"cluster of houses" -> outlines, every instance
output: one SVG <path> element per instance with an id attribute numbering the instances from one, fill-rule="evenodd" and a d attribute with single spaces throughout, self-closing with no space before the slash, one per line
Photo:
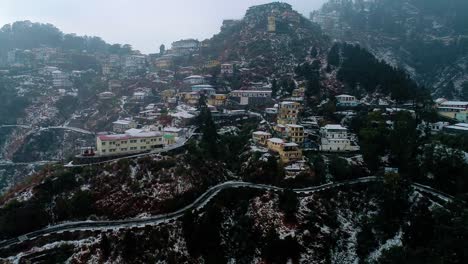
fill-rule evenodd
<path id="1" fill-rule="evenodd" d="M 302 149 L 306 147 L 309 134 L 313 133 L 310 127 L 318 128 L 318 122 L 311 122 L 299 121 L 299 116 L 302 109 L 302 103 L 295 101 L 282 101 L 272 109 L 266 109 L 266 114 L 271 113 L 276 115 L 276 122 L 272 128 L 272 131 L 259 131 L 253 132 L 252 137 L 254 143 L 260 146 L 265 147 L 273 153 L 277 153 L 283 163 L 288 164 L 297 162 L 301 163 L 303 159 Z M 340 125 L 331 124 L 326 125 L 319 129 L 318 134 L 320 139 L 319 143 L 318 150 L 325 152 L 350 152 L 359 151 L 359 147 L 354 141 L 346 128 Z"/>

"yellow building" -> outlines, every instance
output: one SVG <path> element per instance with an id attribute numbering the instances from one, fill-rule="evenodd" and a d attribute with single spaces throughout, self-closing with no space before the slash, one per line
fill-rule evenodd
<path id="1" fill-rule="evenodd" d="M 276 32 L 276 18 L 273 16 L 269 16 L 268 19 L 268 32 Z"/>
<path id="2" fill-rule="evenodd" d="M 286 143 L 283 145 L 283 149 L 279 152 L 280 156 L 281 159 L 283 163 L 287 163 L 300 160 L 303 158 L 301 149 L 299 147 L 296 143 Z"/>
<path id="3" fill-rule="evenodd" d="M 160 58 L 154 61 L 154 66 L 159 69 L 166 69 L 172 67 L 173 64 L 171 59 L 169 58 Z"/>
<path id="4" fill-rule="evenodd" d="M 282 161 L 282 162 L 287 163 L 294 161 L 301 160 L 303 158 L 301 149 L 299 147 L 296 143 L 285 143 L 282 139 L 276 138 L 272 138 L 267 141 L 267 143 L 268 149 L 274 152 L 278 153 Z"/>
<path id="5" fill-rule="evenodd" d="M 285 101 L 287 102 L 281 102 L 279 106 L 277 121 L 277 123 L 282 125 L 293 124 L 297 124 L 297 121 L 299 113 L 301 109 L 301 104 L 297 102 L 291 102 Z"/>
<path id="6" fill-rule="evenodd" d="M 258 144 L 265 145 L 267 145 L 268 140 L 273 136 L 270 133 L 262 131 L 257 131 L 252 134 L 253 141 Z"/>
<path id="7" fill-rule="evenodd" d="M 284 141 L 282 139 L 276 138 L 271 138 L 267 140 L 267 145 L 268 149 L 274 152 L 275 152 L 279 153 L 283 147 Z"/>
<path id="8" fill-rule="evenodd" d="M 205 68 L 213 68 L 219 66 L 220 66 L 220 62 L 217 60 L 212 60 L 208 61 L 205 65 Z"/>
<path id="9" fill-rule="evenodd" d="M 218 106 L 224 106 L 226 103 L 227 99 L 227 95 L 225 94 L 217 94 L 210 96 L 207 101 L 209 105 Z"/>
<path id="10" fill-rule="evenodd" d="M 158 132 L 150 131 L 146 131 L 139 129 L 129 129 L 124 134 L 108 135 L 101 135 L 96 138 L 97 153 L 102 156 L 116 155 L 120 155 L 136 153 L 148 151 L 164 147 L 164 143 L 162 134 Z"/>
<path id="11" fill-rule="evenodd" d="M 191 105 L 193 106 L 198 104 L 200 99 L 200 94 L 196 92 L 187 92 L 183 93 L 179 93 L 178 95 L 179 99 L 186 103 L 186 104 Z"/>
<path id="12" fill-rule="evenodd" d="M 287 136 L 291 142 L 295 143 L 300 144 L 304 143 L 305 135 L 304 131 L 304 127 L 299 125 L 288 124 L 287 126 L 286 124 L 286 130 Z"/>
<path id="13" fill-rule="evenodd" d="M 295 89 L 294 88 L 292 95 L 292 97 L 304 97 L 305 95 L 305 88 L 303 87 Z"/>
<path id="14" fill-rule="evenodd" d="M 167 89 L 169 90 L 165 90 L 161 92 L 161 96 L 163 100 L 164 101 L 168 101 L 169 99 L 174 97 L 176 93 L 177 92 L 173 89 Z"/>

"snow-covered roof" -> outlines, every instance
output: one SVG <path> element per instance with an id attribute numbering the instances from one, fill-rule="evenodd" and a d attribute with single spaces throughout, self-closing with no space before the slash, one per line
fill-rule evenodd
<path id="1" fill-rule="evenodd" d="M 355 96 L 343 94 L 341 95 L 337 95 L 336 98 L 344 98 L 353 97 Z"/>
<path id="2" fill-rule="evenodd" d="M 267 132 L 261 131 L 257 131 L 252 133 L 255 135 L 262 136 L 271 136 L 271 134 Z"/>
<path id="3" fill-rule="evenodd" d="M 443 106 L 468 106 L 468 101 L 446 101 L 440 104 Z"/>
<path id="4" fill-rule="evenodd" d="M 340 125 L 336 124 L 331 124 L 324 126 L 324 129 L 329 130 L 347 130 L 346 128 Z"/>
<path id="5" fill-rule="evenodd" d="M 204 79 L 204 77 L 199 75 L 192 75 L 190 76 L 189 76 L 185 78 L 184 79 L 184 80 L 195 79 Z"/>
<path id="6" fill-rule="evenodd" d="M 166 127 L 165 129 L 164 127 L 164 132 L 172 132 L 177 133 L 181 131 L 182 130 L 181 128 L 171 127 Z"/>
<path id="7" fill-rule="evenodd" d="M 446 126 L 447 129 L 451 129 L 458 130 L 468 131 L 468 124 L 464 123 L 458 123 L 460 124 L 456 124 L 451 126 Z"/>
<path id="8" fill-rule="evenodd" d="M 115 124 L 124 125 L 128 125 L 132 123 L 133 121 L 131 120 L 126 119 L 122 120 L 118 120 L 112 123 Z"/>
<path id="9" fill-rule="evenodd" d="M 267 141 L 269 141 L 273 143 L 281 144 L 285 142 L 281 139 L 279 138 L 272 138 Z"/>
<path id="10" fill-rule="evenodd" d="M 288 127 L 295 128 L 302 128 L 304 127 L 300 125 L 290 124 L 285 125 Z"/>
<path id="11" fill-rule="evenodd" d="M 291 143 L 293 142 L 289 143 L 285 143 L 284 146 L 287 147 L 298 147 L 299 145 L 295 143 Z"/>

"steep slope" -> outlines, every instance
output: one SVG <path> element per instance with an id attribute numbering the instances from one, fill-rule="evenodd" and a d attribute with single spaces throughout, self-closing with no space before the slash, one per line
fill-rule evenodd
<path id="1" fill-rule="evenodd" d="M 291 5 L 284 3 L 272 3 L 252 7 L 247 11 L 245 17 L 241 20 L 235 21 L 229 25 L 222 28 L 221 32 L 207 42 L 207 47 L 201 51 L 207 58 L 218 59 L 222 61 L 242 61 L 245 66 L 259 73 L 263 73 L 268 76 L 274 73 L 279 75 L 284 74 L 291 73 L 295 65 L 305 60 L 313 46 L 322 49 L 328 49 L 329 45 L 329 41 L 317 25 L 312 23 L 300 14 L 292 9 Z"/>
<path id="2" fill-rule="evenodd" d="M 371 51 L 378 57 L 384 59 L 391 64 L 403 68 L 419 82 L 429 88 L 437 95 L 443 95 L 449 97 L 457 97 L 464 82 L 468 81 L 468 30 L 466 26 L 468 22 L 468 2 L 463 0 L 377 0 L 373 1 L 361 0 L 331 0 L 320 9 L 312 14 L 312 19 L 320 24 L 326 33 L 339 40 L 357 42 Z"/>

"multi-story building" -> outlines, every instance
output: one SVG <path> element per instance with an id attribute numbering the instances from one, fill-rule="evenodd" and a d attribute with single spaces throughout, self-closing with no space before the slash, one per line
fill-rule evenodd
<path id="1" fill-rule="evenodd" d="M 257 131 L 252 133 L 252 138 L 254 142 L 254 143 L 263 145 L 267 145 L 268 140 L 272 138 L 272 137 L 271 133 L 266 132 L 262 131 Z"/>
<path id="2" fill-rule="evenodd" d="M 149 151 L 164 147 L 163 135 L 159 132 L 140 130 L 142 129 L 129 129 L 124 134 L 108 135 L 101 135 L 96 138 L 97 153 L 102 156 L 117 155 L 124 155 L 129 154 Z"/>
<path id="3" fill-rule="evenodd" d="M 205 94 L 207 96 L 211 96 L 215 94 L 216 94 L 216 89 L 211 85 L 205 84 L 201 84 L 203 85 L 195 85 L 191 87 L 192 91 L 192 92 L 196 92 Z"/>
<path id="4" fill-rule="evenodd" d="M 183 81 L 185 84 L 196 85 L 204 84 L 205 82 L 205 78 L 203 76 L 197 75 L 193 75 L 186 77 Z"/>
<path id="5" fill-rule="evenodd" d="M 274 16 L 269 16 L 268 18 L 268 22 L 267 31 L 272 33 L 275 32 L 276 32 L 276 17 Z"/>
<path id="6" fill-rule="evenodd" d="M 236 101 L 241 105 L 256 105 L 263 104 L 271 100 L 271 96 L 272 92 L 271 90 L 235 90 L 230 93 L 231 98 L 235 101 Z"/>
<path id="7" fill-rule="evenodd" d="M 226 104 L 227 100 L 227 95 L 225 94 L 214 94 L 209 97 L 207 101 L 209 105 L 218 106 L 224 106 Z"/>
<path id="8" fill-rule="evenodd" d="M 286 133 L 289 140 L 290 141 L 294 143 L 296 143 L 300 145 L 304 143 L 305 138 L 304 127 L 299 125 L 289 124 L 287 125 L 286 126 Z"/>
<path id="9" fill-rule="evenodd" d="M 173 50 L 189 50 L 189 51 L 198 49 L 200 47 L 200 43 L 198 40 L 192 39 L 184 39 L 186 40 L 181 40 L 173 42 L 172 45 L 171 44 Z"/>
<path id="10" fill-rule="evenodd" d="M 58 70 L 52 72 L 53 84 L 54 87 L 57 88 L 64 88 L 71 87 L 72 85 L 68 74 Z"/>
<path id="11" fill-rule="evenodd" d="M 464 101 L 440 101 L 437 108 L 438 114 L 444 117 L 452 119 L 455 119 L 461 122 L 466 122 L 468 113 L 468 102 Z"/>
<path id="12" fill-rule="evenodd" d="M 277 124 L 285 125 L 290 124 L 297 124 L 298 118 L 299 113 L 301 109 L 301 104 L 297 102 L 295 102 L 285 101 L 280 103 L 279 107 L 277 120 Z"/>
<path id="13" fill-rule="evenodd" d="M 280 157 L 282 162 L 287 163 L 300 160 L 303 158 L 301 149 L 300 149 L 298 144 L 294 143 L 287 143 L 282 140 L 283 139 L 275 138 L 270 138 L 267 142 L 268 149 L 279 154 Z"/>
<path id="14" fill-rule="evenodd" d="M 222 64 L 221 67 L 221 74 L 225 75 L 229 75 L 227 76 L 234 74 L 234 65 L 232 64 Z"/>
<path id="15" fill-rule="evenodd" d="M 348 138 L 348 133 L 346 128 L 340 125 L 327 125 L 320 129 L 321 141 L 320 151 L 333 152 L 340 152 L 355 151 L 359 150 L 359 146 L 353 145 L 349 137 Z"/>
<path id="16" fill-rule="evenodd" d="M 354 96 L 348 95 L 342 94 L 344 95 L 340 95 L 336 96 L 337 102 L 337 106 L 346 107 L 354 107 L 358 105 L 359 103 L 359 101 Z"/>
<path id="17" fill-rule="evenodd" d="M 133 120 L 129 118 L 125 118 L 127 119 L 116 120 L 118 121 L 113 122 L 113 131 L 117 133 L 122 133 L 130 129 L 135 128 L 137 127 L 137 123 Z"/>

